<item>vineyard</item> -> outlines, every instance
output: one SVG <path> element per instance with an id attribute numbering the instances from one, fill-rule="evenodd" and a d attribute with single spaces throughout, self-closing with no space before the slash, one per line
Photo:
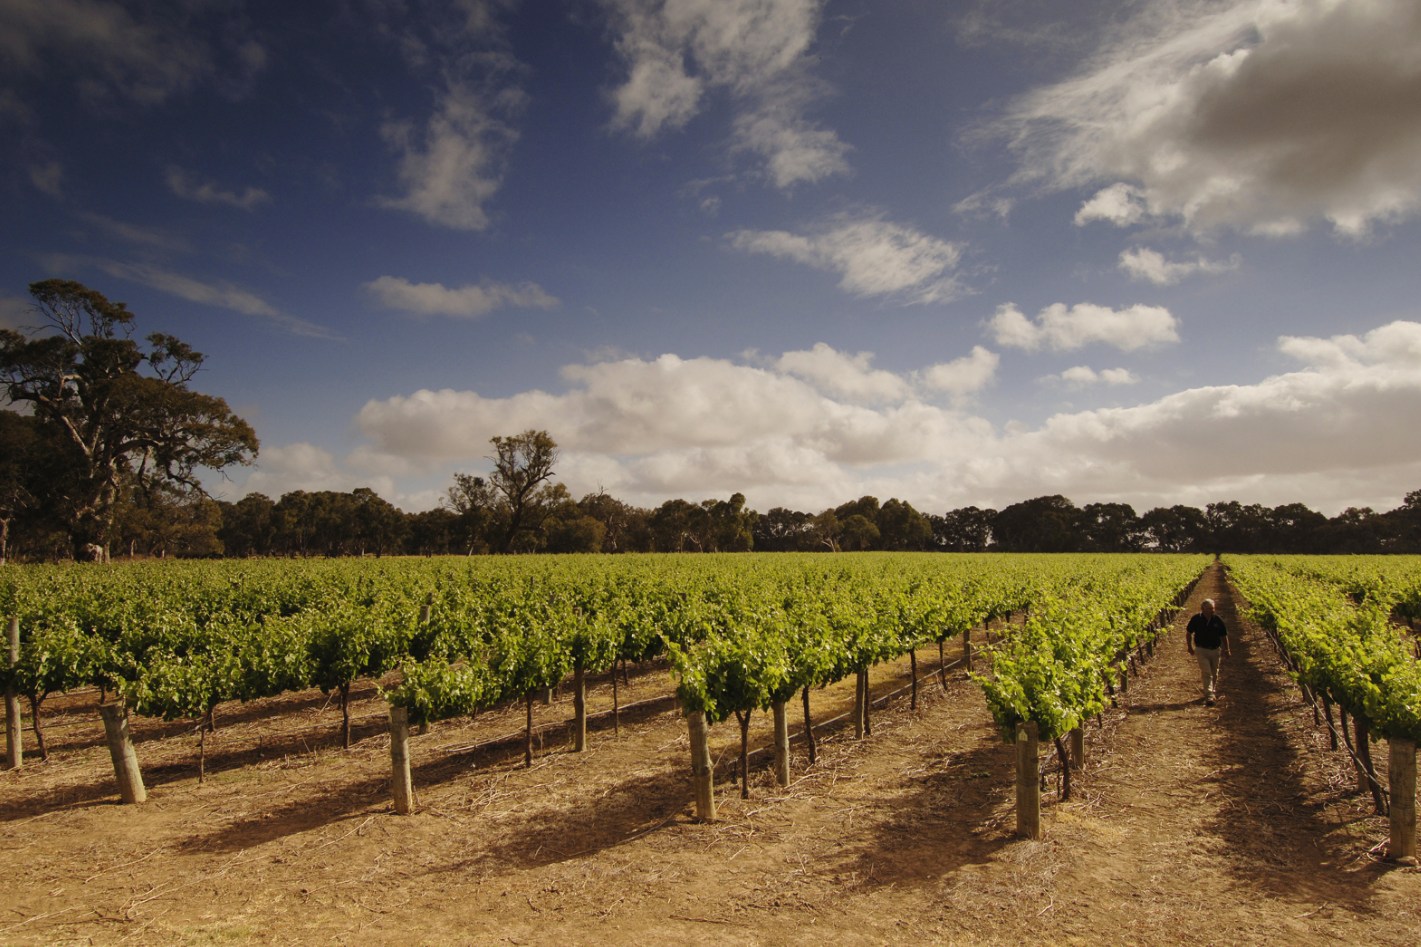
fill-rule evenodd
<path id="1" fill-rule="evenodd" d="M 122 798 L 124 813 L 188 804 L 251 782 L 266 785 L 292 764 L 292 712 L 298 713 L 301 745 L 328 748 L 301 756 L 302 783 L 320 783 L 322 766 L 360 765 L 360 781 L 308 806 L 369 814 L 355 832 L 428 832 L 500 833 L 517 823 L 531 849 L 564 849 L 585 825 L 601 823 L 624 844 L 660 844 L 698 829 L 714 849 L 754 828 L 762 812 L 806 796 L 832 808 L 847 804 L 834 787 L 873 754 L 927 753 L 925 766 L 955 775 L 952 798 L 1010 837 L 1057 839 L 1071 835 L 1072 782 L 1085 772 L 1087 799 L 1155 671 L 1152 658 L 1200 597 L 1195 585 L 1212 560 L 1196 556 L 869 555 L 826 556 L 576 557 L 492 559 L 142 564 L 121 567 L 8 569 L 0 574 L 0 607 L 19 641 L 5 685 L 25 711 L 25 734 L 10 730 L 18 761 L 0 811 L 10 827 Z M 1407 812 L 1393 783 L 1400 748 L 1416 738 L 1421 695 L 1413 630 L 1421 570 L 1415 560 L 1226 558 L 1252 622 L 1280 653 L 1295 711 L 1316 716 L 1323 739 L 1341 737 L 1361 788 L 1394 827 Z M 525 817 L 538 806 L 521 791 L 506 803 L 494 787 L 533 779 L 544 789 L 588 781 L 571 799 L 548 793 L 579 816 L 551 835 Z M 111 768 L 106 779 L 87 769 L 84 788 L 37 799 L 26 790 L 107 745 Z M 503 841 L 505 860 L 564 865 L 524 851 L 517 832 Z M 1374 737 L 1388 740 L 1391 765 L 1372 765 L 1367 748 Z M 223 845 L 240 854 L 249 847 L 234 828 Z M 256 848 L 270 840 L 259 824 L 248 823 Z M 979 734 L 980 746 L 960 747 L 964 732 Z"/>

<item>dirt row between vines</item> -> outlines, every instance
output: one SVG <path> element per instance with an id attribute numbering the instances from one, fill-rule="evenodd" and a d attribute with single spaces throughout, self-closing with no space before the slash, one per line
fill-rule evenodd
<path id="1" fill-rule="evenodd" d="M 698 825 L 691 818 L 687 736 L 663 669 L 632 673 L 620 735 L 599 719 L 586 754 L 567 753 L 562 732 L 548 731 L 531 770 L 522 768 L 521 705 L 440 724 L 411 741 L 419 813 L 391 815 L 382 704 L 368 686 L 354 705 L 356 744 L 348 751 L 338 745 L 339 713 L 317 692 L 222 709 L 208 749 L 208 780 L 196 782 L 196 739 L 189 724 L 138 721 L 139 754 L 152 795 L 140 808 L 119 806 L 91 695 L 60 704 L 51 729 L 52 761 L 0 776 L 0 843 L 8 868 L 0 902 L 0 943 L 514 943 L 561 942 L 854 943 L 1011 943 L 1048 938 L 1069 943 L 1416 942 L 1421 926 L 1421 873 L 1386 866 L 1368 853 L 1387 833 L 1302 705 L 1262 633 L 1243 625 L 1217 570 L 1209 571 L 1154 659 L 1089 737 L 1090 760 L 1070 802 L 1047 801 L 1043 842 L 1013 839 L 1012 750 L 996 735 L 978 688 L 955 670 L 946 689 L 925 679 L 917 712 L 904 695 L 873 715 L 873 736 L 858 742 L 842 728 L 824 737 L 812 768 L 796 742 L 791 788 L 779 790 L 764 767 L 752 772 L 750 799 L 742 801 L 728 774 L 740 740 L 734 722 L 712 728 L 712 748 L 722 761 L 718 824 Z M 1182 623 L 1206 594 L 1218 599 L 1224 619 L 1241 632 L 1215 708 L 1200 705 L 1196 666 L 1183 650 Z M 816 722 L 848 709 L 852 680 L 813 695 Z M 874 670 L 875 695 L 907 682 L 906 660 Z M 539 724 L 558 724 L 572 712 L 567 699 L 535 708 Z M 593 712 L 611 708 L 610 684 L 599 678 L 589 699 Z M 769 743 L 768 721 L 756 716 L 751 745 Z M 920 675 L 936 667 L 937 649 L 923 650 Z"/>

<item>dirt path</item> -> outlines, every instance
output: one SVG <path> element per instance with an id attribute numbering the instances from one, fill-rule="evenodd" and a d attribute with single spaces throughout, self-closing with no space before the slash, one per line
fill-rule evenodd
<path id="1" fill-rule="evenodd" d="M 1217 565 L 1208 571 L 1148 672 L 1130 692 L 1127 713 L 1089 773 L 1087 802 L 1058 808 L 1051 843 L 1061 864 L 1054 885 L 1057 897 L 1090 907 L 1089 920 L 1058 919 L 1063 931 L 1088 938 L 1093 927 L 1137 942 L 1332 942 L 1416 944 L 1421 937 L 1418 874 L 1389 868 L 1364 855 L 1381 820 L 1366 820 L 1368 801 L 1339 791 L 1346 784 L 1340 754 L 1328 753 L 1265 635 L 1242 620 L 1234 596 Z M 1224 660 L 1217 706 L 1203 707 L 1197 663 L 1186 653 L 1182 624 L 1205 596 L 1214 598 L 1233 638 L 1233 656 Z"/>
<path id="2" fill-rule="evenodd" d="M 359 742 L 348 752 L 332 744 L 337 713 L 312 693 L 227 712 L 202 786 L 193 781 L 192 742 L 181 726 L 147 722 L 140 750 L 153 794 L 141 809 L 114 805 L 105 751 L 84 712 L 56 716 L 53 762 L 0 777 L 0 841 L 8 883 L 0 891 L 0 943 L 571 943 L 881 944 L 886 943 L 1324 943 L 1413 944 L 1421 940 L 1421 873 L 1385 867 L 1365 854 L 1387 829 L 1355 794 L 1262 636 L 1242 623 L 1215 570 L 1206 576 L 1158 654 L 1090 738 L 1091 756 L 1074 801 L 1046 804 L 1044 842 L 1012 838 L 1012 751 L 997 737 L 977 687 L 955 672 L 947 689 L 925 682 L 917 713 L 902 699 L 875 715 L 872 738 L 857 742 L 844 730 L 825 737 L 814 768 L 797 748 L 794 785 L 781 792 L 763 769 L 752 774 L 750 799 L 742 802 L 727 777 L 716 785 L 722 822 L 708 827 L 690 821 L 685 723 L 663 699 L 627 715 L 620 736 L 596 727 L 589 753 L 574 756 L 550 741 L 532 769 L 521 768 L 521 741 L 487 742 L 519 727 L 520 707 L 440 724 L 413 742 L 419 814 L 405 819 L 388 814 L 388 741 L 379 729 L 380 703 L 366 692 L 356 708 Z M 1217 598 L 1224 621 L 1240 632 L 1216 708 L 1200 706 L 1197 667 L 1184 651 L 1181 625 L 1205 594 Z M 852 681 L 814 696 L 816 719 L 823 720 L 851 701 Z M 634 676 L 624 701 L 666 694 L 664 671 Z M 713 750 L 727 765 L 739 747 L 734 724 L 712 728 Z M 875 670 L 875 693 L 897 687 L 906 665 Z M 537 711 L 553 723 L 568 713 L 567 701 Z M 752 739 L 769 742 L 767 720 L 756 717 Z M 923 674 L 935 665 L 936 650 L 922 654 Z"/>

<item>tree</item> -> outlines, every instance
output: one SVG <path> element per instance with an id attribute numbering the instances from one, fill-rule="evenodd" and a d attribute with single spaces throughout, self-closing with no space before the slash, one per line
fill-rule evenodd
<path id="1" fill-rule="evenodd" d="M 1170 507 L 1158 507 L 1147 512 L 1139 519 L 1146 546 L 1161 552 L 1190 552 L 1207 551 L 1209 524 L 1204 512 L 1194 507 L 1178 504 Z"/>
<path id="2" fill-rule="evenodd" d="M 125 307 L 74 281 L 49 280 L 30 284 L 36 312 L 45 324 L 28 337 L 10 329 L 0 329 L 0 383 L 10 404 L 27 404 L 37 420 L 72 453 L 72 469 L 57 490 L 44 498 L 64 523 L 76 559 L 106 558 L 113 516 L 124 477 L 166 483 L 190 494 L 206 495 L 198 478 L 200 469 L 220 470 L 232 464 L 249 464 L 259 451 L 253 428 L 231 411 L 223 399 L 189 390 L 188 384 L 202 365 L 203 356 L 175 337 L 157 332 L 148 336 L 146 349 L 130 337 L 134 315 Z"/>
<path id="3" fill-rule="evenodd" d="M 1093 503 L 1081 508 L 1079 520 L 1084 542 L 1082 547 L 1087 551 L 1110 552 L 1133 552 L 1141 549 L 1145 538 L 1144 529 L 1132 506 L 1122 503 Z"/>
<path id="4" fill-rule="evenodd" d="M 514 540 L 521 531 L 540 529 L 543 520 L 550 511 L 547 507 L 548 492 L 544 485 L 550 481 L 558 455 L 556 444 L 547 432 L 529 429 L 520 434 L 507 437 L 494 436 L 490 441 L 495 450 L 494 467 L 489 479 L 490 486 L 502 497 L 507 508 L 508 520 L 499 545 L 499 551 L 506 553 L 512 550 Z"/>
<path id="5" fill-rule="evenodd" d="M 949 511 L 944 517 L 931 517 L 935 544 L 939 549 L 952 552 L 983 552 L 993 543 L 992 525 L 998 512 L 989 508 L 984 510 L 973 505 Z"/>
<path id="6" fill-rule="evenodd" d="M 489 538 L 499 514 L 499 501 L 491 485 L 483 477 L 455 472 L 454 483 L 447 491 L 440 504 L 457 515 L 461 543 L 465 552 L 470 555 L 486 552 L 489 547 Z"/>
<path id="7" fill-rule="evenodd" d="M 251 493 L 234 503 L 221 503 L 222 524 L 217 533 L 227 556 L 245 556 L 269 554 L 274 551 L 276 526 L 273 501 L 262 493 Z"/>
<path id="8" fill-rule="evenodd" d="M 930 519 L 907 502 L 892 497 L 880 509 L 877 519 L 877 525 L 880 535 L 878 548 L 885 550 L 910 550 L 915 551 L 928 549 L 932 543 L 933 531 Z"/>
<path id="9" fill-rule="evenodd" d="M 1069 499 L 1060 495 L 1050 495 L 1019 502 L 1003 508 L 994 519 L 992 530 L 1001 551 L 1020 552 L 1056 552 L 1075 551 L 1081 546 L 1078 525 L 1080 512 Z"/>

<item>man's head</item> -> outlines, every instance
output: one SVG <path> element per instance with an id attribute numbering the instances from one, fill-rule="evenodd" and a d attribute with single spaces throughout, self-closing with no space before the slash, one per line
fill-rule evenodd
<path id="1" fill-rule="evenodd" d="M 1215 603 L 1213 599 L 1207 598 L 1201 602 L 1201 612 L 1206 618 L 1214 616 L 1215 611 Z"/>

